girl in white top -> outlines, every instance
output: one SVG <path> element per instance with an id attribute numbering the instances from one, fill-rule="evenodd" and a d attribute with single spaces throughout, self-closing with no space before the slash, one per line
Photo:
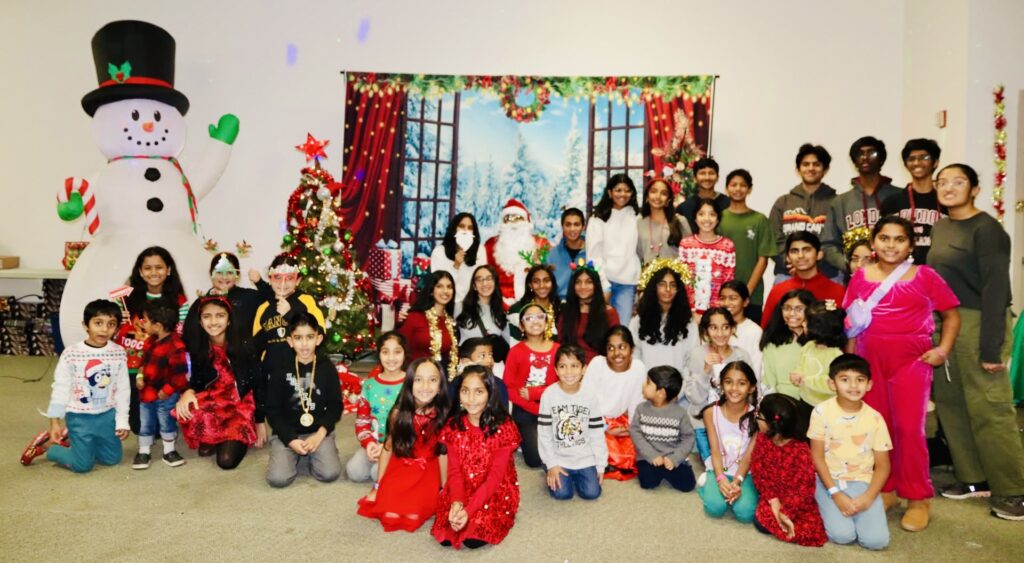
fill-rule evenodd
<path id="1" fill-rule="evenodd" d="M 641 295 L 636 316 L 631 319 L 630 330 L 637 344 L 634 355 L 650 368 L 666 365 L 683 372 L 688 363 L 691 352 L 697 347 L 699 339 L 697 327 L 694 322 L 680 272 L 688 273 L 680 261 L 673 258 L 660 258 L 652 261 L 645 266 L 638 285 Z"/>
<path id="2" fill-rule="evenodd" d="M 646 368 L 642 361 L 633 358 L 634 341 L 628 329 L 620 324 L 607 330 L 605 341 L 605 355 L 594 357 L 586 369 L 582 389 L 597 398 L 598 407 L 606 424 L 605 437 L 609 453 L 606 477 L 618 480 L 628 480 L 636 475 L 635 453 L 629 433 L 630 416 L 643 399 L 642 389 L 646 378 Z"/>
<path id="3" fill-rule="evenodd" d="M 509 326 L 500 295 L 497 290 L 497 272 L 492 266 L 485 264 L 478 266 L 473 270 L 472 285 L 463 302 L 457 303 L 455 308 L 456 322 L 459 332 L 459 344 L 473 337 L 490 337 L 495 362 L 499 372 L 503 369 L 503 365 L 509 350 Z"/>
<path id="4" fill-rule="evenodd" d="M 741 361 L 749 365 L 750 360 L 746 352 L 730 343 L 734 333 L 736 324 L 730 313 L 724 307 L 714 307 L 706 311 L 699 324 L 699 333 L 702 343 L 690 356 L 689 362 L 684 373 L 683 394 L 688 403 L 687 408 L 688 412 L 697 419 L 694 423 L 697 449 L 702 460 L 710 456 L 710 446 L 701 415 L 705 408 L 720 399 L 720 375 L 725 365 L 737 361 Z"/>
<path id="5" fill-rule="evenodd" d="M 457 213 L 450 223 L 441 244 L 433 249 L 430 262 L 431 272 L 446 271 L 455 279 L 455 304 L 462 303 L 472 283 L 472 273 L 475 266 L 486 264 L 486 253 L 480 237 L 478 226 L 475 218 L 471 213 Z"/>
<path id="6" fill-rule="evenodd" d="M 596 265 L 602 277 L 610 282 L 610 305 L 616 309 L 620 319 L 628 319 L 632 316 L 637 280 L 640 273 L 640 259 L 637 253 L 637 218 L 639 211 L 636 188 L 628 175 L 622 173 L 611 176 L 600 200 L 595 207 L 588 222 L 586 237 L 586 257 Z"/>
<path id="7" fill-rule="evenodd" d="M 762 353 L 760 347 L 760 342 L 763 332 L 759 325 L 745 316 L 745 309 L 749 304 L 749 290 L 746 284 L 738 280 L 731 280 L 723 284 L 719 292 L 719 299 L 720 305 L 728 310 L 732 315 L 736 323 L 735 335 L 730 343 L 744 350 L 750 358 L 750 365 L 754 370 L 756 376 L 760 379 L 762 371 Z"/>
<path id="8" fill-rule="evenodd" d="M 725 365 L 722 371 L 722 394 L 715 404 L 705 410 L 702 416 L 710 444 L 710 456 L 705 461 L 707 471 L 698 491 L 704 505 L 705 513 L 712 517 L 721 517 L 731 508 L 737 520 L 744 523 L 753 521 L 757 503 L 757 494 L 752 481 L 745 479 L 749 470 L 754 442 L 753 438 L 758 428 L 755 418 L 755 405 L 758 401 L 757 380 L 750 366 L 743 362 L 732 362 Z"/>

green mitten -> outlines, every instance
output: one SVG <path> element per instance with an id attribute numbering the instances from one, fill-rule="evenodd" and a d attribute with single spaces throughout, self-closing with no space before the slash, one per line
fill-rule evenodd
<path id="1" fill-rule="evenodd" d="M 220 117 L 217 125 L 209 124 L 209 135 L 213 138 L 232 146 L 239 133 L 239 120 L 234 114 L 225 114 Z"/>
<path id="2" fill-rule="evenodd" d="M 75 192 L 71 194 L 68 202 L 58 202 L 57 208 L 58 216 L 65 221 L 70 221 L 76 219 L 83 214 L 84 208 L 82 197 L 80 193 Z"/>

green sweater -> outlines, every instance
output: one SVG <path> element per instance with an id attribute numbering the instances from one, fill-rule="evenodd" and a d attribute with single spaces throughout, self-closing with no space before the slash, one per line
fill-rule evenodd
<path id="1" fill-rule="evenodd" d="M 801 400 L 814 406 L 836 395 L 828 385 L 829 377 L 829 368 L 832 361 L 843 353 L 841 349 L 832 347 L 819 347 L 814 341 L 806 343 L 801 349 L 799 359 L 794 371 L 801 374 L 803 378 L 799 391 Z"/>
<path id="2" fill-rule="evenodd" d="M 795 340 L 781 346 L 770 344 L 763 350 L 763 384 L 776 392 L 784 394 L 796 399 L 800 399 L 800 389 L 791 383 L 789 376 L 790 372 L 794 371 L 801 355 L 801 345 Z"/>

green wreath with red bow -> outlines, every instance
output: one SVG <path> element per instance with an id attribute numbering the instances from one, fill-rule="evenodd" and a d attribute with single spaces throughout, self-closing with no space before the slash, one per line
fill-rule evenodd
<path id="1" fill-rule="evenodd" d="M 527 77 L 520 78 L 512 77 L 503 77 L 498 87 L 498 96 L 507 116 L 521 123 L 528 123 L 539 119 L 545 108 L 550 102 L 551 88 L 544 80 Z M 532 91 L 534 95 L 533 103 L 525 106 L 519 105 L 516 99 L 521 90 Z"/>

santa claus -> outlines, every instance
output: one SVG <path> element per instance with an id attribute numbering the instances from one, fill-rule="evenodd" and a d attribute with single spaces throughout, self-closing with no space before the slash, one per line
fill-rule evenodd
<path id="1" fill-rule="evenodd" d="M 532 263 L 540 263 L 540 250 L 550 245 L 546 238 L 533 235 L 533 227 L 529 212 L 523 204 L 515 199 L 510 199 L 505 205 L 501 214 L 501 223 L 498 228 L 498 234 L 485 242 L 487 262 L 499 271 L 499 285 L 506 310 L 524 295 L 525 281 L 526 274 Z"/>

